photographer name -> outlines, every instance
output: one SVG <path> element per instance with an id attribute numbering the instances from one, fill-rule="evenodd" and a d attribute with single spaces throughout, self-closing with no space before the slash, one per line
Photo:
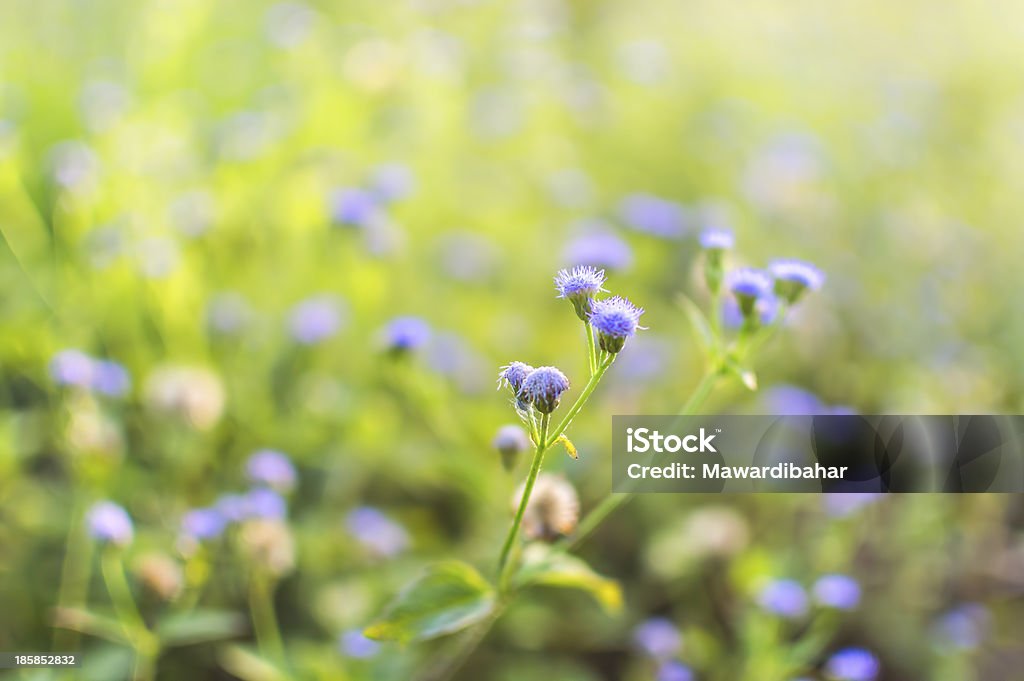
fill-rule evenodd
<path id="1" fill-rule="evenodd" d="M 627 466 L 627 476 L 632 479 L 703 479 L 707 480 L 764 479 L 776 480 L 789 479 L 842 480 L 850 468 L 845 466 L 825 466 L 818 464 L 811 466 L 802 466 L 792 463 L 782 463 L 771 465 L 746 465 L 734 466 L 717 463 L 687 464 L 678 462 L 662 466 L 657 466 L 634 463 Z"/>

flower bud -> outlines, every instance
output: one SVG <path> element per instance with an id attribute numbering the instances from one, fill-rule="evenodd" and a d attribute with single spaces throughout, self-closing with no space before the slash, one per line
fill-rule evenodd
<path id="1" fill-rule="evenodd" d="M 559 404 L 561 395 L 570 387 L 568 378 L 559 370 L 554 367 L 540 367 L 531 372 L 523 382 L 518 397 L 521 402 L 533 405 L 540 413 L 549 414 L 555 410 Z"/>
<path id="2" fill-rule="evenodd" d="M 522 427 L 512 424 L 500 427 L 493 441 L 493 446 L 500 454 L 503 467 L 506 471 L 511 471 L 514 467 L 520 453 L 530 448 L 530 438 Z"/>
<path id="3" fill-rule="evenodd" d="M 604 271 L 585 265 L 575 267 L 570 270 L 560 270 L 555 277 L 555 284 L 561 298 L 569 300 L 573 305 L 577 315 L 583 322 L 588 320 L 593 299 L 600 292 L 604 290 L 602 287 L 605 280 Z"/>
<path id="4" fill-rule="evenodd" d="M 769 271 L 774 279 L 774 289 L 777 296 L 789 304 L 794 304 L 808 290 L 817 290 L 824 284 L 824 274 L 816 267 L 808 263 L 797 260 L 776 260 L 769 264 Z"/>
<path id="5" fill-rule="evenodd" d="M 750 268 L 743 268 L 732 271 L 728 276 L 727 284 L 736 299 L 745 321 L 750 325 L 756 326 L 758 321 L 758 313 L 756 309 L 758 300 L 770 294 L 772 287 L 772 280 L 762 271 Z"/>
<path id="6" fill-rule="evenodd" d="M 184 583 L 183 571 L 178 563 L 166 555 L 159 553 L 147 553 L 139 558 L 134 565 L 134 572 L 141 583 L 150 591 L 162 601 L 172 601 L 180 594 Z"/>
<path id="7" fill-rule="evenodd" d="M 253 565 L 276 577 L 280 577 L 292 571 L 295 565 L 295 546 L 292 534 L 288 526 L 283 521 L 272 519 L 256 519 L 246 521 L 241 528 L 239 539 L 242 553 Z"/>
<path id="8" fill-rule="evenodd" d="M 522 529 L 525 537 L 532 540 L 553 541 L 559 537 L 569 534 L 576 528 L 579 518 L 579 500 L 575 489 L 571 483 L 561 476 L 541 473 L 537 478 L 523 516 Z M 517 489 L 512 498 L 513 513 L 518 508 L 525 490 L 525 482 Z"/>
<path id="9" fill-rule="evenodd" d="M 628 337 L 635 335 L 636 331 L 643 327 L 638 326 L 639 318 L 644 312 L 643 308 L 639 308 L 624 298 L 616 296 L 608 299 L 593 302 L 589 321 L 597 333 L 599 346 L 605 351 L 613 354 L 621 351 Z"/>

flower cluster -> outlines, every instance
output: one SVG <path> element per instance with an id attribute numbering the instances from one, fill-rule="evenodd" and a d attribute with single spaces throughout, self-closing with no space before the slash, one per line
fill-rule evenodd
<path id="1" fill-rule="evenodd" d="M 52 359 L 49 366 L 51 376 L 58 385 L 83 389 L 111 397 L 122 397 L 131 389 L 131 378 L 127 370 L 120 364 L 111 360 L 95 358 L 79 350 L 69 349 L 57 353 Z"/>

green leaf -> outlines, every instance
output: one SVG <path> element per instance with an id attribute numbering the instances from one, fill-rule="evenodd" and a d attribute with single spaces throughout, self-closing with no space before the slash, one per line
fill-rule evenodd
<path id="1" fill-rule="evenodd" d="M 244 681 L 289 681 L 289 676 L 274 664 L 247 647 L 236 645 L 229 645 L 220 650 L 219 661 L 223 668 L 233 675 Z"/>
<path id="2" fill-rule="evenodd" d="M 576 448 L 570 439 L 563 434 L 558 437 L 557 442 L 562 444 L 569 456 L 575 460 L 579 458 L 579 456 Z"/>
<path id="3" fill-rule="evenodd" d="M 597 573 L 583 560 L 560 551 L 553 551 L 545 546 L 535 544 L 528 547 L 524 554 L 524 565 L 516 576 L 516 584 L 521 587 L 538 585 L 581 590 L 588 593 L 609 613 L 618 612 L 622 606 L 622 593 L 618 582 Z"/>
<path id="4" fill-rule="evenodd" d="M 460 631 L 488 617 L 495 610 L 496 596 L 493 588 L 473 566 L 457 561 L 448 561 L 431 566 L 416 580 L 404 589 L 378 620 L 366 627 L 364 632 L 367 637 L 379 640 L 394 640 L 403 642 L 420 641 Z"/>
<path id="5" fill-rule="evenodd" d="M 57 608 L 54 615 L 54 626 L 57 627 L 76 631 L 108 640 L 117 643 L 128 643 L 129 639 L 121 623 L 113 617 L 99 614 L 82 608 Z"/>
<path id="6" fill-rule="evenodd" d="M 682 295 L 678 298 L 685 313 L 697 336 L 697 339 L 702 349 L 707 353 L 717 346 L 717 342 L 709 322 L 706 317 L 697 305 L 688 296 Z"/>
<path id="7" fill-rule="evenodd" d="M 156 633 L 163 644 L 170 647 L 188 645 L 231 638 L 244 633 L 246 629 L 246 619 L 235 612 L 212 610 L 197 610 L 192 612 L 175 613 L 161 619 L 156 628 Z"/>
<path id="8" fill-rule="evenodd" d="M 135 662 L 135 654 L 130 647 L 103 644 L 90 648 L 82 657 L 82 663 L 75 678 L 85 681 L 126 681 L 132 677 L 132 673 Z"/>

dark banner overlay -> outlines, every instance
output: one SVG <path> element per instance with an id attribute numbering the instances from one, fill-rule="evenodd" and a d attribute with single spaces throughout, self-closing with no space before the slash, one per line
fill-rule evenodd
<path id="1" fill-rule="evenodd" d="M 906 415 L 738 416 L 709 415 L 705 416 L 613 416 L 613 492 L 815 492 L 838 493 L 887 492 L 1024 492 L 1024 415 Z"/>

